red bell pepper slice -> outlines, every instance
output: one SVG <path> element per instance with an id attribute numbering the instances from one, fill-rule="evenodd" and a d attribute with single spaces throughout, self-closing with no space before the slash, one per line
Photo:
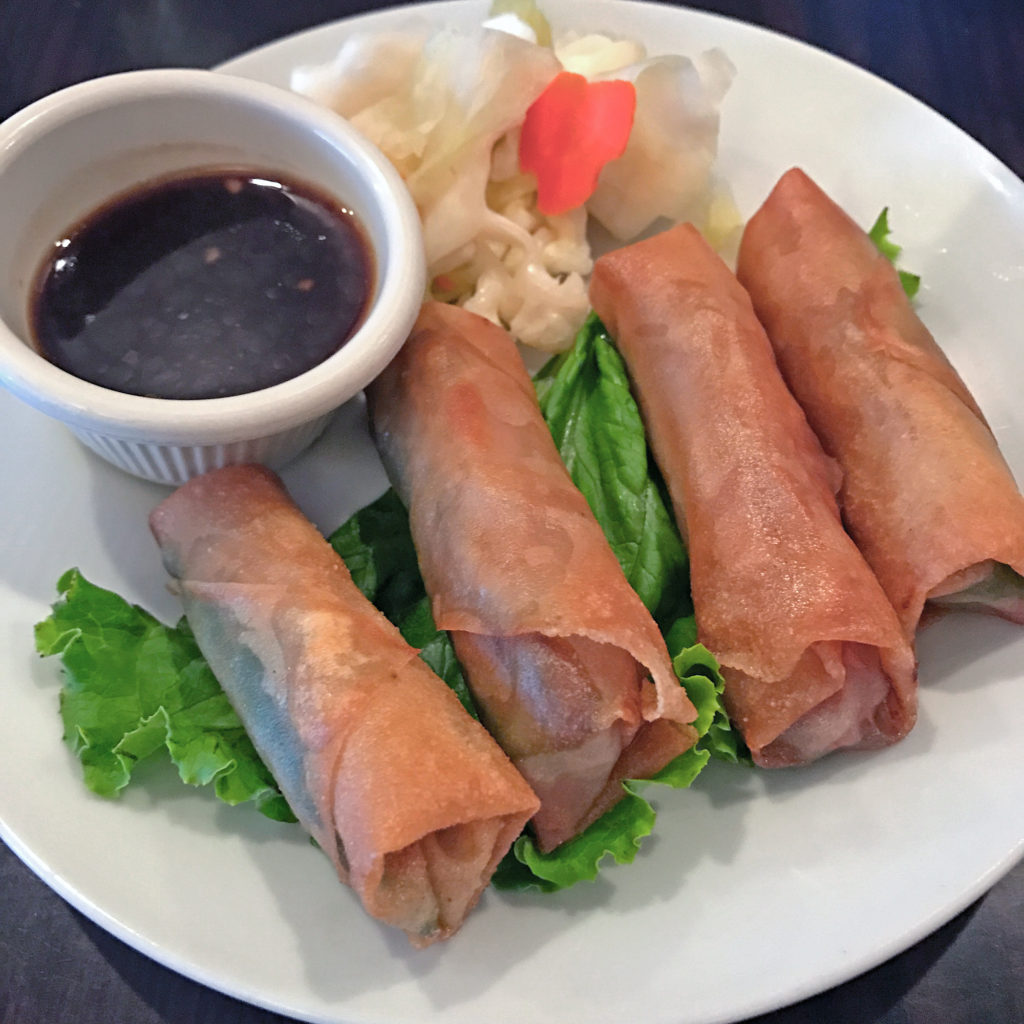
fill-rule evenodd
<path id="1" fill-rule="evenodd" d="M 520 136 L 519 159 L 521 170 L 536 175 L 538 187 L 538 208 L 543 214 L 554 215 L 564 213 L 583 204 L 595 190 L 599 173 L 605 164 L 621 155 L 626 146 L 632 126 L 636 107 L 636 90 L 631 82 L 619 80 L 590 82 L 582 75 L 563 71 L 556 76 L 528 109 Z"/>

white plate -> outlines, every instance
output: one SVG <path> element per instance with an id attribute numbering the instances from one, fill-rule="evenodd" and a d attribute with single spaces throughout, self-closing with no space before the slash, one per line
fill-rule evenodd
<path id="1" fill-rule="evenodd" d="M 146 515 L 163 491 L 121 474 L 78 446 L 62 428 L 0 394 L 5 527 L 0 544 L 0 778 L 0 834 L 42 878 L 99 924 L 154 958 L 217 989 L 310 1021 L 568 1024 L 574 1021 L 706 1024 L 742 1018 L 804 997 L 860 973 L 927 934 L 977 897 L 1017 860 L 1024 844 L 1024 631 L 999 621 L 964 616 L 929 632 L 921 643 L 922 719 L 907 741 L 883 753 L 834 757 L 808 769 L 771 775 L 713 766 L 691 792 L 663 795 L 657 832 L 635 864 L 554 898 L 488 895 L 453 942 L 419 953 L 369 920 L 295 828 L 283 827 L 178 786 L 166 771 L 146 770 L 151 783 L 113 804 L 88 795 L 59 737 L 57 665 L 33 655 L 32 624 L 45 615 L 57 576 L 72 564 L 170 620 L 177 616 L 146 528 Z M 723 46 L 740 72 L 724 109 L 723 162 L 744 212 L 749 214 L 784 168 L 800 163 L 866 224 L 887 203 L 908 266 L 924 275 L 920 309 L 987 412 L 1019 477 L 1024 473 L 1024 417 L 1018 397 L 1024 366 L 1018 331 L 1024 319 L 1024 185 L 954 126 L 893 87 L 816 50 L 729 20 L 656 5 L 610 3 L 569 6 L 564 16 L 646 39 L 654 53 Z M 312 452 L 283 475 L 300 502 L 323 528 L 330 529 L 384 488 L 383 476 L 353 404 Z M 283 84 L 293 64 L 328 59 L 349 30 L 404 25 L 407 11 L 387 11 L 287 39 L 230 63 L 234 72 Z M 437 22 L 477 18 L 487 5 L 432 4 L 421 12 Z"/>

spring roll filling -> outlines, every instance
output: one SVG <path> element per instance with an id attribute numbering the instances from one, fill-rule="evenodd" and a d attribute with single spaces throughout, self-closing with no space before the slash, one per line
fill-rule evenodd
<path id="1" fill-rule="evenodd" d="M 930 591 L 927 598 L 928 604 L 932 609 L 980 611 L 998 615 L 1014 622 L 1024 623 L 1024 578 L 1007 564 L 987 560 L 952 575 Z"/>
<path id="2" fill-rule="evenodd" d="M 820 662 L 820 668 L 836 685 L 836 691 L 805 713 L 782 733 L 754 752 L 755 761 L 762 767 L 779 767 L 805 763 L 839 748 L 868 749 L 890 743 L 877 721 L 880 709 L 885 707 L 892 688 L 878 648 L 859 643 L 848 642 L 839 644 L 815 644 L 814 655 Z M 801 679 L 798 671 L 783 684 L 800 687 Z"/>
<path id="3" fill-rule="evenodd" d="M 508 638 L 455 631 L 453 638 L 458 655 L 474 683 L 474 697 L 484 722 L 541 799 L 541 808 L 530 824 L 542 849 L 549 850 L 570 838 L 611 806 L 606 797 L 620 798 L 622 758 L 645 723 L 640 693 L 652 689 L 643 669 L 629 653 L 616 646 L 578 637 L 548 637 L 535 633 Z M 688 744 L 680 737 L 679 752 Z"/>

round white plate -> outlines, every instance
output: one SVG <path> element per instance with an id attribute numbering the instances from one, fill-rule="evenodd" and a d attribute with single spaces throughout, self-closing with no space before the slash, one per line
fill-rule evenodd
<path id="1" fill-rule="evenodd" d="M 0 834 L 43 879 L 95 921 L 150 956 L 219 990 L 309 1021 L 468 1024 L 486 1022 L 701 1024 L 734 1020 L 787 1003 L 845 980 L 906 947 L 953 916 L 1013 866 L 1024 845 L 1024 631 L 1001 621 L 957 616 L 926 633 L 921 642 L 921 719 L 909 739 L 881 754 L 836 756 L 807 769 L 769 775 L 713 764 L 690 792 L 661 795 L 658 827 L 636 863 L 555 897 L 488 894 L 455 940 L 421 953 L 371 921 L 297 829 L 266 822 L 252 810 L 219 807 L 208 793 L 186 791 L 165 770 L 145 769 L 148 784 L 111 803 L 89 795 L 60 737 L 57 664 L 33 654 L 32 625 L 45 615 L 59 574 L 71 564 L 169 620 L 177 617 L 145 521 L 164 491 L 123 475 L 84 450 L 63 429 L 5 395 L 0 395 L 5 526 L 0 543 Z M 739 71 L 723 113 L 722 164 L 747 215 L 786 167 L 800 163 L 866 225 L 887 204 L 907 267 L 923 274 L 922 314 L 974 390 L 1019 477 L 1024 473 L 1024 415 L 1017 394 L 1024 372 L 1024 184 L 951 124 L 888 84 L 816 50 L 739 23 L 669 7 L 615 2 L 569 5 L 558 21 L 642 36 L 653 52 L 693 53 L 710 45 L 724 47 Z M 384 489 L 384 477 L 364 431 L 360 403 L 352 403 L 316 447 L 283 474 L 300 503 L 325 531 Z M 305 33 L 230 62 L 229 71 L 286 85 L 293 65 L 328 59 L 349 31 L 402 27 L 413 14 L 391 10 Z M 414 13 L 438 23 L 473 21 L 487 8 L 475 2 L 421 7 Z"/>

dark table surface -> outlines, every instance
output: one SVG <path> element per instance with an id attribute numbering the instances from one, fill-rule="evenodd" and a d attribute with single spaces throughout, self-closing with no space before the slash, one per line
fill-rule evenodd
<path id="1" fill-rule="evenodd" d="M 1020 0 L 763 0 L 723 0 L 690 5 L 762 25 L 811 43 L 869 69 L 921 99 L 967 131 L 1020 176 L 1024 175 L 1024 2 Z M 208 66 L 281 35 L 375 7 L 360 0 L 1 0 L 0 5 L 0 118 L 62 85 L 117 70 L 162 65 Z M 0 1020 L 3 1024 L 213 1022 L 220 1024 L 268 1024 L 285 1018 L 237 1002 L 179 976 L 133 951 L 91 923 L 53 894 L 0 843 Z M 796 1006 L 758 1018 L 758 1024 L 1018 1024 L 1024 1023 L 1024 864 L 1020 864 L 983 898 L 918 945 L 857 979 Z"/>

